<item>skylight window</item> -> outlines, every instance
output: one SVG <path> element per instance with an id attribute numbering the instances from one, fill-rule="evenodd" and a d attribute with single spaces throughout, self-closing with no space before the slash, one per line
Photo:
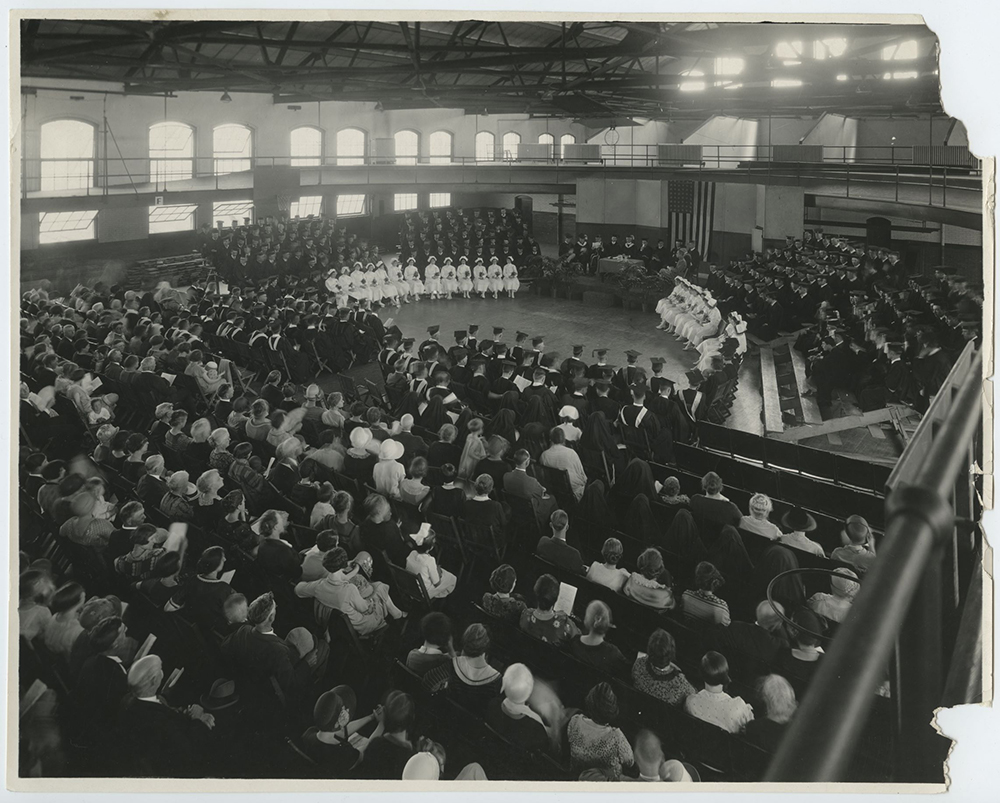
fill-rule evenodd
<path id="1" fill-rule="evenodd" d="M 801 87 L 803 84 L 802 80 L 796 79 L 789 79 L 786 78 L 782 79 L 773 79 L 770 85 L 775 88 L 784 88 Z"/>

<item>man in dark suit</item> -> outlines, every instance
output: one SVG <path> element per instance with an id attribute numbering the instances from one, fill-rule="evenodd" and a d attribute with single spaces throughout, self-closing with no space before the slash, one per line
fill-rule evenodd
<path id="1" fill-rule="evenodd" d="M 569 524 L 569 518 L 565 511 L 555 510 L 549 520 L 552 536 L 542 536 L 536 546 L 536 554 L 550 562 L 576 574 L 584 575 L 587 571 L 579 551 L 566 542 L 566 536 Z"/>
<path id="2" fill-rule="evenodd" d="M 161 659 L 154 655 L 147 655 L 134 663 L 128 672 L 127 679 L 129 691 L 125 698 L 120 718 L 124 746 L 130 759 L 117 765 L 125 774 L 143 777 L 203 777 L 208 768 L 202 765 L 210 729 L 214 726 L 214 717 L 197 704 L 184 709 L 172 708 L 158 693 L 164 678 Z"/>
<path id="3" fill-rule="evenodd" d="M 731 672 L 735 677 L 750 678 L 767 673 L 780 653 L 787 646 L 782 633 L 782 621 L 767 600 L 757 606 L 755 623 L 733 621 L 729 627 L 717 626 L 706 634 L 707 647 L 725 655 L 729 661 Z M 774 602 L 780 612 L 785 613 L 779 602 Z"/>
<path id="4" fill-rule="evenodd" d="M 72 692 L 74 729 L 85 744 L 95 746 L 106 743 L 114 727 L 120 704 L 128 689 L 126 670 L 121 660 L 113 654 L 119 638 L 123 631 L 122 619 L 116 615 L 100 620 L 89 634 L 89 645 L 92 653 L 83 663 Z"/>
<path id="5" fill-rule="evenodd" d="M 298 658 L 293 648 L 275 634 L 273 628 L 277 607 L 271 592 L 267 592 L 256 599 L 248 606 L 247 623 L 223 640 L 221 650 L 224 657 L 230 664 L 238 682 L 242 678 L 252 691 L 269 698 L 271 692 L 271 680 L 273 677 L 287 703 L 297 698 L 301 690 L 300 680 L 296 673 L 294 665 Z"/>

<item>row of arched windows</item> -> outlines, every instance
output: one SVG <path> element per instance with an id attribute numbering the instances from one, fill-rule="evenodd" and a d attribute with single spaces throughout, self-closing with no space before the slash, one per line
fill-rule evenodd
<path id="1" fill-rule="evenodd" d="M 79 189 L 93 185 L 96 130 L 93 124 L 76 120 L 64 119 L 47 122 L 41 126 L 41 190 Z M 193 178 L 194 172 L 194 129 L 187 124 L 169 121 L 153 124 L 149 130 L 150 180 L 155 182 Z M 217 175 L 252 169 L 253 132 L 247 125 L 228 123 L 213 128 L 213 171 Z M 312 126 L 301 126 L 290 131 L 290 165 L 297 167 L 320 166 L 323 162 L 323 130 Z M 503 134 L 499 152 L 493 132 L 479 131 L 475 138 L 475 156 L 478 161 L 493 161 L 516 158 L 522 135 L 512 131 Z M 366 132 L 357 128 L 344 128 L 335 134 L 335 156 L 337 165 L 362 165 L 368 152 Z M 420 133 L 405 128 L 394 134 L 394 155 L 396 164 L 416 165 L 420 156 Z M 431 164 L 450 164 L 454 155 L 454 137 L 450 132 L 441 130 L 429 134 L 428 155 Z M 554 147 L 556 143 L 554 134 L 542 133 L 537 143 Z M 576 143 L 576 138 L 570 133 L 559 138 L 560 147 Z"/>

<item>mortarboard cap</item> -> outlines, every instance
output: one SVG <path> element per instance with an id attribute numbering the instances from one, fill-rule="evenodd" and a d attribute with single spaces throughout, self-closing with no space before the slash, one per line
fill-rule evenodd
<path id="1" fill-rule="evenodd" d="M 416 338 L 408 337 L 402 339 L 402 343 L 404 347 L 408 347 L 413 345 Z"/>
<path id="2" fill-rule="evenodd" d="M 515 361 L 505 359 L 501 361 L 502 368 L 507 369 L 513 370 L 517 367 Z"/>
<path id="3" fill-rule="evenodd" d="M 651 364 L 654 369 L 661 368 L 666 362 L 665 358 L 659 357 L 651 357 L 650 360 Z"/>
<path id="4" fill-rule="evenodd" d="M 521 331 L 516 331 L 516 342 L 522 342 L 530 336 L 526 333 Z"/>
<path id="5" fill-rule="evenodd" d="M 633 360 L 637 359 L 640 355 L 640 353 L 631 349 L 629 349 L 624 352 L 626 356 Z"/>
<path id="6" fill-rule="evenodd" d="M 584 345 L 573 345 L 572 347 L 574 356 L 581 356 L 584 350 Z"/>
<path id="7" fill-rule="evenodd" d="M 606 356 L 608 349 L 606 348 L 600 348 L 592 350 L 592 356 L 600 358 Z"/>
<path id="8" fill-rule="evenodd" d="M 440 330 L 440 325 L 433 325 L 429 327 L 428 326 L 427 331 L 432 337 L 436 335 Z"/>
<path id="9" fill-rule="evenodd" d="M 470 324 L 468 327 L 468 331 L 470 335 L 474 335 L 479 331 L 479 326 L 475 324 Z"/>
<path id="10" fill-rule="evenodd" d="M 454 337 L 457 342 L 458 341 L 466 338 L 469 334 L 464 330 L 454 330 Z"/>
<path id="11" fill-rule="evenodd" d="M 493 330 L 493 334 L 494 336 L 498 336 L 502 335 L 504 331 L 504 327 L 494 327 Z"/>
<path id="12" fill-rule="evenodd" d="M 532 338 L 532 345 L 536 347 L 545 342 L 543 336 L 537 336 Z"/>

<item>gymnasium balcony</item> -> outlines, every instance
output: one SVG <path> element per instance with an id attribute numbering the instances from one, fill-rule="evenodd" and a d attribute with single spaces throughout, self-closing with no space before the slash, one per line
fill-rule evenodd
<path id="1" fill-rule="evenodd" d="M 159 195 L 163 204 L 199 203 L 207 200 L 245 199 L 253 194 L 255 182 L 280 179 L 283 186 L 296 195 L 412 192 L 415 187 L 427 191 L 505 192 L 574 195 L 578 179 L 688 179 L 729 183 L 799 186 L 831 207 L 847 200 L 877 213 L 900 212 L 900 206 L 913 208 L 913 217 L 974 229 L 982 229 L 982 165 L 966 148 L 957 146 L 891 146 L 843 147 L 804 145 L 741 146 L 665 144 L 655 145 L 569 145 L 561 147 L 524 143 L 514 150 L 469 156 L 427 157 L 382 155 L 302 158 L 263 155 L 231 161 L 206 157 L 171 160 L 113 156 L 82 160 L 21 159 L 22 212 L 63 211 L 91 208 L 98 197 L 103 205 L 154 205 Z"/>

